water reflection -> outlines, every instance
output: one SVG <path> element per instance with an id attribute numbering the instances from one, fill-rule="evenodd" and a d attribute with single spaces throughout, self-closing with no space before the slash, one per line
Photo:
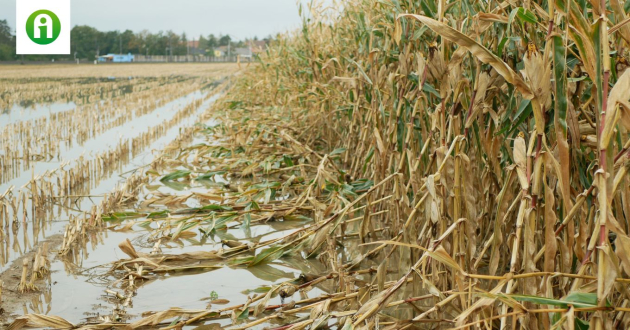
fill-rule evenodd
<path id="1" fill-rule="evenodd" d="M 26 108 L 16 104 L 9 109 L 3 110 L 0 114 L 0 129 L 13 124 L 23 121 L 28 121 L 50 116 L 54 114 L 70 110 L 75 108 L 78 106 L 73 102 L 55 102 L 57 103 L 45 104 L 34 104 L 31 106 Z"/>

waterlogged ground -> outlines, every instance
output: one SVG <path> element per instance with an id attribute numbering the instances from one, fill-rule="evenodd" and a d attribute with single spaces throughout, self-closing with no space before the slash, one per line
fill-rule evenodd
<path id="1" fill-rule="evenodd" d="M 155 225 L 147 225 L 145 217 L 130 221 L 109 221 L 110 230 L 94 233 L 76 258 L 57 258 L 52 262 L 50 278 L 46 280 L 48 291 L 38 295 L 33 295 L 29 302 L 17 309 L 33 313 L 42 313 L 59 316 L 76 323 L 95 321 L 102 317 L 109 318 L 114 314 L 127 321 L 140 318 L 147 312 L 164 310 L 174 307 L 195 310 L 205 310 L 209 305 L 209 301 L 215 297 L 234 303 L 245 301 L 252 294 L 266 292 L 274 284 L 297 278 L 302 274 L 321 274 L 326 268 L 316 260 L 305 262 L 302 258 L 288 259 L 254 267 L 218 267 L 214 269 L 167 273 L 140 284 L 132 304 L 123 308 L 120 301 L 113 297 L 112 292 L 122 292 L 113 277 L 102 275 L 109 271 L 111 264 L 126 256 L 117 245 L 129 238 L 139 252 L 149 253 L 153 250 L 152 235 Z M 200 233 L 173 240 L 161 245 L 161 252 L 167 254 L 178 254 L 222 249 L 222 240 L 246 242 L 279 238 L 295 230 L 297 223 L 272 222 L 264 225 L 257 225 L 245 230 L 238 227 L 217 232 L 215 236 L 202 238 Z M 117 175 L 140 168 L 150 162 L 151 154 L 147 153 L 137 157 L 91 191 L 92 195 L 103 193 L 121 180 Z M 202 192 L 207 190 L 206 185 L 193 183 L 177 186 L 177 190 L 162 184 L 156 180 L 153 187 L 165 193 L 181 194 L 196 191 Z M 170 135 L 152 144 L 157 147 L 162 147 L 176 136 L 177 129 Z M 53 232 L 63 230 L 65 222 L 54 222 L 49 231 Z M 230 320 L 206 322 L 206 323 L 228 325 Z M 318 296 L 322 291 L 316 287 L 311 293 Z M 282 300 L 278 296 L 272 303 L 281 304 Z M 84 200 L 81 207 L 89 207 L 89 202 Z M 202 141 L 194 140 L 187 144 L 191 145 Z M 190 203 L 189 207 L 197 207 L 196 203 Z M 204 124 L 212 125 L 216 123 L 211 121 Z M 131 228 L 128 223 L 136 223 Z"/>
<path id="2" fill-rule="evenodd" d="M 18 215 L 12 222 L 12 209 L 8 206 L 8 218 L 4 219 L 4 230 L 0 255 L 0 269 L 4 283 L 2 308 L 6 320 L 25 313 L 40 313 L 60 316 L 77 323 L 101 316 L 110 317 L 118 304 L 104 291 L 112 288 L 110 279 L 98 276 L 109 263 L 119 260 L 123 255 L 117 245 L 126 239 L 143 244 L 151 233 L 138 225 L 122 230 L 105 230 L 93 233 L 83 247 L 74 251 L 71 256 L 57 257 L 54 253 L 61 242 L 64 229 L 71 218 L 80 217 L 129 176 L 152 162 L 159 152 L 179 137 L 182 129 L 197 124 L 200 115 L 208 109 L 220 94 L 229 77 L 223 70 L 213 78 L 217 84 L 199 84 L 200 88 L 160 104 L 149 111 L 101 130 L 99 134 L 83 140 L 72 138 L 60 143 L 56 156 L 21 160 L 11 169 L 15 175 L 0 184 L 0 192 L 8 192 L 16 196 Z M 266 286 L 275 281 L 294 278 L 303 272 L 308 272 L 313 265 L 290 265 L 278 264 L 249 269 L 223 268 L 191 275 L 168 274 L 142 285 L 133 301 L 133 305 L 125 308 L 124 319 L 137 318 L 145 312 L 164 309 L 174 306 L 193 309 L 205 309 L 212 294 L 228 300 L 241 300 L 247 295 L 241 291 Z M 44 217 L 37 216 L 40 212 L 31 213 L 32 204 L 29 199 L 26 203 L 26 213 L 22 212 L 20 191 L 28 188 L 34 176 L 63 171 L 79 160 L 85 161 L 116 149 L 161 125 L 162 131 L 146 138 L 142 145 L 127 153 L 117 153 L 118 158 L 113 164 L 74 189 L 73 194 L 57 201 L 51 196 L 50 208 Z M 108 99 L 97 98 L 91 103 L 83 101 L 80 107 L 73 101 L 40 102 L 31 100 L 26 107 L 16 103 L 0 112 L 0 130 L 30 122 L 34 123 L 71 110 L 79 112 L 81 107 L 93 107 L 107 111 L 110 104 L 117 104 Z M 213 239 L 206 238 L 186 237 L 161 246 L 163 251 L 173 250 L 179 253 L 220 248 L 220 238 L 241 239 L 279 236 L 291 228 L 277 224 L 272 226 L 256 226 L 245 232 L 239 229 L 230 230 Z M 49 246 L 50 274 L 36 283 L 39 292 L 18 294 L 14 285 L 20 281 L 22 259 L 33 257 L 33 253 L 45 243 Z M 199 101 L 193 110 L 182 114 L 182 109 Z M 127 77 L 118 77 L 126 84 L 134 80 Z M 113 94 L 112 99 L 121 98 L 127 93 Z M 204 186 L 182 188 L 203 191 Z M 137 78 L 138 84 L 145 83 L 147 79 Z M 138 251 L 152 251 L 150 245 Z M 213 126 L 215 122 L 209 121 L 202 124 Z M 199 141 L 183 141 L 189 144 Z"/>
<path id="3" fill-rule="evenodd" d="M 96 234 L 87 245 L 80 259 L 81 271 L 75 272 L 82 281 L 79 285 L 76 280 L 65 276 L 58 280 L 59 290 L 66 293 L 51 301 L 50 315 L 57 315 L 76 322 L 92 321 L 96 322 L 103 317 L 117 320 L 132 321 L 138 319 L 148 312 L 166 310 L 172 307 L 194 310 L 204 310 L 212 306 L 212 301 L 220 300 L 222 305 L 243 303 L 250 296 L 267 292 L 273 285 L 298 278 L 303 274 L 320 275 L 327 269 L 317 259 L 306 261 L 302 257 L 288 258 L 253 267 L 239 266 L 230 266 L 225 263 L 207 263 L 212 268 L 204 269 L 174 271 L 158 275 L 140 283 L 129 305 L 113 297 L 117 293 L 123 293 L 124 289 L 114 276 L 108 276 L 111 265 L 125 257 L 118 245 L 128 239 L 139 253 L 149 254 L 155 251 L 156 231 L 160 225 L 159 220 L 141 217 L 132 219 L 108 220 L 111 230 Z M 239 242 L 245 244 L 284 237 L 307 223 L 298 221 L 273 221 L 242 228 L 238 223 L 208 235 L 196 230 L 187 231 L 179 237 L 161 241 L 159 253 L 178 255 L 203 251 L 217 251 L 225 247 L 224 241 Z M 147 184 L 147 194 L 167 194 L 175 196 L 185 196 L 192 193 L 206 193 L 215 186 L 230 182 L 218 175 L 210 181 L 163 182 L 156 178 Z M 121 208 L 119 214 L 142 212 L 162 212 L 166 207 L 152 206 L 141 209 L 133 208 L 128 210 Z M 179 148 L 184 148 L 211 142 L 199 135 Z M 330 288 L 330 284 L 312 288 L 310 295 L 317 296 Z M 180 206 L 194 208 L 203 205 L 194 199 L 188 199 Z M 232 321 L 225 319 L 206 322 L 206 325 L 229 325 Z M 276 297 L 269 303 L 278 304 L 286 302 L 280 297 Z M 218 122 L 212 120 L 201 123 L 213 127 Z M 89 310 L 85 310 L 86 303 L 93 307 Z M 63 287 L 70 287 L 70 295 Z M 142 199 L 133 205 L 143 204 Z"/>
<path id="4" fill-rule="evenodd" d="M 153 230 L 156 226 L 146 218 L 134 219 L 135 224 L 132 228 L 127 227 L 128 221 L 123 222 L 116 228 L 126 228 L 121 231 L 106 231 L 96 235 L 91 242 L 100 242 L 94 245 L 88 244 L 80 263 L 81 269 L 77 278 L 64 276 L 64 262 L 53 263 L 53 271 L 58 270 L 62 276 L 52 276 L 52 280 L 58 281 L 53 287 L 53 298 L 50 303 L 50 314 L 63 317 L 74 322 L 95 321 L 101 316 L 109 318 L 115 315 L 126 321 L 131 321 L 141 318 L 145 312 L 166 310 L 172 307 L 194 310 L 204 310 L 210 306 L 210 300 L 218 298 L 226 303 L 238 304 L 246 301 L 248 296 L 268 291 L 272 285 L 297 278 L 302 274 L 322 274 L 326 268 L 316 260 L 305 262 L 302 258 L 288 259 L 254 267 L 231 267 L 223 265 L 215 268 L 169 272 L 155 276 L 139 285 L 130 305 L 122 307 L 123 301 L 114 298 L 112 291 L 123 293 L 120 283 L 113 277 L 102 275 L 108 272 L 111 264 L 125 257 L 117 245 L 128 238 L 140 253 L 152 253 L 154 243 Z M 279 238 L 295 230 L 296 223 L 277 222 L 264 225 L 253 226 L 248 231 L 238 227 L 218 232 L 215 236 L 203 238 L 200 232 L 167 242 L 161 245 L 161 252 L 165 254 L 179 254 L 222 249 L 222 239 L 243 242 Z M 231 320 L 224 320 L 207 322 L 207 324 L 229 325 Z M 310 292 L 315 296 L 321 293 L 321 289 L 315 288 Z M 279 296 L 270 303 L 279 304 L 283 302 Z M 202 187 L 188 188 L 184 190 L 203 189 Z M 88 310 L 84 309 L 86 305 L 93 306 Z M 111 221 L 112 226 L 116 225 L 117 221 Z M 165 191 L 171 188 L 160 188 Z M 55 290 L 61 294 L 55 295 Z"/>

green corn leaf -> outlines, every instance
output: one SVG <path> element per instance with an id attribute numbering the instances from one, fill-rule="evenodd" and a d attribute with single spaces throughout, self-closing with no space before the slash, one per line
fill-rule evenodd
<path id="1" fill-rule="evenodd" d="M 263 250 L 254 257 L 249 264 L 250 267 L 263 263 L 267 263 L 279 258 L 285 253 L 286 245 L 281 245 L 272 247 Z"/>
<path id="2" fill-rule="evenodd" d="M 283 158 L 283 160 L 287 167 L 291 167 L 295 165 L 294 164 L 292 160 L 289 156 L 284 155 Z"/>
<path id="3" fill-rule="evenodd" d="M 233 210 L 233 208 L 229 206 L 219 205 L 215 204 L 211 204 L 202 207 L 198 210 L 211 211 L 229 211 Z"/>
<path id="4" fill-rule="evenodd" d="M 163 182 L 173 181 L 190 176 L 191 172 L 186 170 L 180 170 L 176 171 L 166 175 L 159 180 Z"/>
<path id="5" fill-rule="evenodd" d="M 216 175 L 222 175 L 226 173 L 225 171 L 212 171 L 199 176 L 196 178 L 194 179 L 198 181 L 203 180 L 213 180 Z"/>
<path id="6" fill-rule="evenodd" d="M 515 300 L 523 302 L 529 302 L 541 305 L 548 305 L 557 306 L 563 308 L 568 308 L 569 304 L 577 308 L 592 308 L 597 307 L 597 295 L 593 293 L 572 293 L 568 295 L 568 296 L 561 300 L 543 297 L 523 295 L 505 295 Z"/>
<path id="7" fill-rule="evenodd" d="M 158 211 L 149 213 L 147 216 L 147 218 L 153 219 L 157 218 L 161 218 L 166 217 L 170 214 L 170 211 L 166 210 L 162 210 L 164 211 Z"/>

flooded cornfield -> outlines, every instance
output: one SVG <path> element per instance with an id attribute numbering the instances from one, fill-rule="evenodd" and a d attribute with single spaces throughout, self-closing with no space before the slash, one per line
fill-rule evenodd
<path id="1" fill-rule="evenodd" d="M 366 330 L 371 329 L 527 329 L 606 330 L 630 328 L 630 35 L 628 7 L 616 1 L 534 2 L 347 0 L 330 6 L 327 1 L 300 2 L 301 29 L 276 36 L 250 61 L 231 64 L 61 65 L 0 67 L 0 238 L 1 322 L 6 329 L 41 328 L 68 329 L 310 329 Z"/>
<path id="2" fill-rule="evenodd" d="M 17 76 L 42 75 L 26 78 L 0 78 L 0 169 L 0 218 L 2 229 L 2 247 L 0 251 L 0 267 L 3 284 L 2 299 L 3 319 L 10 320 L 21 314 L 36 313 L 59 315 L 78 323 L 95 318 L 130 319 L 156 307 L 155 298 L 160 296 L 159 287 L 137 301 L 135 309 L 110 299 L 112 281 L 100 277 L 97 270 L 120 257 L 117 245 L 128 238 L 134 241 L 146 239 L 147 228 L 126 224 L 121 229 L 118 220 L 110 219 L 103 221 L 100 216 L 116 211 L 136 199 L 149 178 L 145 176 L 145 169 L 157 167 L 170 151 L 180 149 L 193 143 L 198 125 L 217 125 L 203 116 L 226 90 L 237 70 L 236 65 L 218 65 L 199 67 L 197 72 L 186 71 L 192 67 L 145 66 L 128 68 L 137 76 L 113 76 L 122 72 L 103 73 L 70 66 L 58 74 L 30 68 L 13 71 L 14 67 L 0 68 Z M 177 247 L 205 245 L 187 236 L 190 241 L 173 243 Z M 194 305 L 194 299 L 183 293 L 177 301 Z M 205 303 L 196 291 L 197 307 L 202 308 Z M 240 275 L 249 280 L 252 276 Z"/>
<path id="3" fill-rule="evenodd" d="M 100 77 L 98 72 L 81 71 L 94 77 L 75 77 L 71 67 L 67 77 L 6 78 L 1 86 L 6 90 L 2 115 L 1 194 L 2 247 L 0 251 L 3 319 L 13 327 L 116 327 L 127 324 L 134 328 L 150 327 L 172 317 L 191 316 L 181 328 L 221 328 L 235 324 L 258 329 L 308 317 L 309 311 L 296 306 L 336 296 L 338 281 L 329 260 L 297 254 L 291 257 L 289 245 L 281 249 L 271 246 L 280 242 L 317 236 L 308 251 L 313 255 L 334 248 L 331 239 L 311 230 L 314 216 L 320 223 L 333 209 L 317 201 L 328 188 L 324 185 L 335 165 L 274 126 L 287 120 L 279 114 L 257 118 L 247 125 L 249 114 L 241 109 L 239 101 L 230 101 L 230 88 L 241 72 L 236 66 L 213 66 L 214 70 L 199 74 L 184 71 L 187 67 L 146 67 L 146 71 L 164 69 L 173 71 L 169 74 Z M 340 235 L 349 241 L 342 255 L 363 266 L 350 274 L 358 282 L 373 281 L 378 264 L 354 252 L 360 243 L 358 234 Z M 359 180 L 342 188 L 349 200 L 372 188 L 371 180 Z M 347 223 L 351 226 L 363 217 L 366 205 L 357 200 L 345 211 L 358 216 Z M 271 317 L 253 321 L 257 314 L 284 310 L 282 318 Z M 313 190 L 307 183 L 312 180 L 323 185 Z M 337 158 L 345 152 L 340 149 L 332 157 Z M 256 301 L 260 307 L 253 309 L 248 306 Z"/>

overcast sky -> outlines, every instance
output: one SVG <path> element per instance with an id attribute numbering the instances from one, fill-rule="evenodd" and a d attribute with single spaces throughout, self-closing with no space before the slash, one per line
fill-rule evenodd
<path id="1" fill-rule="evenodd" d="M 300 21 L 296 0 L 72 0 L 71 5 L 72 26 L 79 25 L 87 25 L 92 26 L 102 31 L 130 29 L 136 32 L 146 29 L 153 32 L 172 30 L 179 34 L 186 32 L 189 39 L 196 38 L 201 34 L 205 36 L 211 33 L 218 34 L 229 34 L 235 39 L 242 39 L 257 36 L 261 38 L 287 30 L 299 27 Z M 0 20 L 7 19 L 13 31 L 15 29 L 15 2 L 21 0 L 0 0 Z"/>

